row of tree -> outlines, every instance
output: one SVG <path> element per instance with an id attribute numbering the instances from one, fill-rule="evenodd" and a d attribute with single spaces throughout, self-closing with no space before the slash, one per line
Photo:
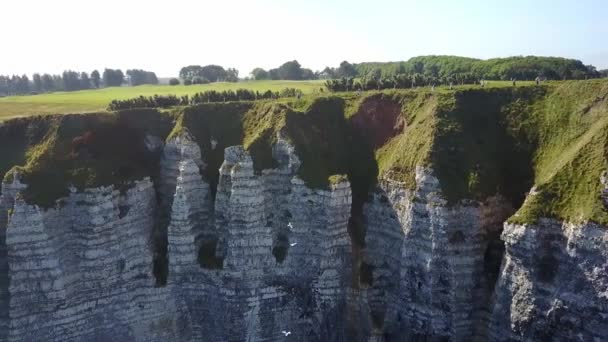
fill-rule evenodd
<path id="1" fill-rule="evenodd" d="M 255 68 L 250 74 L 251 78 L 255 80 L 309 80 L 318 79 L 318 73 L 313 72 L 311 69 L 303 68 L 297 60 L 289 61 L 276 68 L 267 71 L 261 68 Z"/>
<path id="2" fill-rule="evenodd" d="M 602 77 L 593 65 L 585 65 L 579 60 L 556 57 L 519 56 L 504 58 L 497 58 L 485 60 L 454 56 L 418 56 L 403 62 L 367 63 L 344 65 L 348 62 L 343 62 L 338 69 L 327 69 L 332 78 L 343 77 L 361 77 L 365 76 L 378 78 L 404 74 L 411 74 L 418 73 L 426 76 L 439 78 L 462 73 L 472 73 L 476 79 L 501 80 L 533 80 L 538 77 L 554 80 L 583 79 Z"/>
<path id="3" fill-rule="evenodd" d="M 237 82 L 239 73 L 237 69 L 233 68 L 224 69 L 222 66 L 216 65 L 208 65 L 204 66 L 196 65 L 192 65 L 181 68 L 179 76 L 184 82 L 184 84 L 203 84 L 211 82 Z"/>
<path id="4" fill-rule="evenodd" d="M 131 69 L 126 72 L 127 78 L 120 69 L 105 69 L 101 75 L 96 69 L 90 75 L 86 72 L 78 72 L 70 70 L 66 70 L 61 75 L 41 74 L 35 73 L 30 81 L 27 75 L 0 76 L 0 96 L 18 95 L 59 91 L 72 91 L 104 87 L 120 86 L 127 81 L 130 85 L 153 84 L 158 84 L 158 80 L 155 73 L 137 69 Z"/>
<path id="5" fill-rule="evenodd" d="M 26 75 L 18 76 L 14 75 L 10 77 L 0 75 L 0 96 L 17 95 L 58 91 L 70 91 L 93 88 L 98 88 L 100 85 L 100 75 L 98 71 L 93 71 L 90 76 L 85 72 L 78 72 L 67 70 L 60 75 L 40 74 L 34 74 L 31 81 Z"/>
<path id="6" fill-rule="evenodd" d="M 401 74 L 378 78 L 365 76 L 361 78 L 348 77 L 344 77 L 337 79 L 330 79 L 325 82 L 325 85 L 328 90 L 333 92 L 346 91 L 358 91 L 390 89 L 407 89 L 422 86 L 445 85 L 453 85 L 476 84 L 478 80 L 473 73 L 462 73 L 444 77 L 438 77 L 430 76 L 418 73 L 412 74 Z"/>
<path id="7" fill-rule="evenodd" d="M 166 108 L 176 106 L 194 105 L 206 103 L 218 102 L 241 101 L 251 101 L 263 99 L 271 99 L 302 96 L 302 90 L 293 88 L 286 88 L 278 92 L 269 90 L 262 92 L 243 89 L 219 91 L 211 90 L 197 93 L 191 96 L 186 95 L 179 97 L 172 95 L 156 95 L 148 97 L 141 96 L 136 98 L 121 100 L 114 100 L 109 104 L 108 109 L 112 111 L 139 108 Z"/>
<path id="8" fill-rule="evenodd" d="M 287 62 L 277 68 L 266 71 L 261 68 L 255 68 L 250 75 L 254 80 L 300 80 L 319 79 L 366 78 L 378 80 L 400 75 L 410 75 L 419 74 L 429 78 L 443 79 L 457 75 L 471 75 L 472 79 L 505 80 L 517 79 L 522 80 L 533 80 L 538 77 L 554 80 L 581 79 L 605 77 L 606 71 L 597 71 L 593 65 L 585 65 L 579 60 L 556 57 L 517 56 L 513 57 L 482 60 L 472 58 L 453 56 L 418 56 L 402 62 L 368 63 L 352 64 L 344 60 L 337 68 L 327 67 L 321 71 L 314 72 L 309 69 L 302 68 L 296 60 Z"/>

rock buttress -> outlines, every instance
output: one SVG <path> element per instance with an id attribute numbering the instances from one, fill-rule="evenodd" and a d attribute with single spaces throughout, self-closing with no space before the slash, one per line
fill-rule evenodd
<path id="1" fill-rule="evenodd" d="M 214 340 L 240 341 L 247 340 L 279 340 L 284 337 L 281 331 L 291 331 L 292 338 L 303 340 L 334 340 L 344 335 L 343 311 L 350 282 L 350 242 L 347 231 L 351 197 L 349 184 L 345 182 L 333 185 L 330 190 L 311 190 L 295 174 L 299 162 L 288 145 L 282 141 L 273 148 L 274 157 L 280 161 L 280 167 L 255 174 L 250 155 L 240 146 L 227 148 L 220 174 L 213 212 L 208 214 L 203 207 L 191 208 L 191 199 L 207 197 L 199 189 L 208 189 L 208 185 L 195 170 L 193 161 L 186 158 L 180 163 L 171 221 L 168 231 L 169 287 L 186 302 L 194 336 Z"/>
<path id="2" fill-rule="evenodd" d="M 485 280 L 484 258 L 490 241 L 489 236 L 503 223 L 486 219 L 488 209 L 492 215 L 506 215 L 497 208 L 490 208 L 482 203 L 464 201 L 454 207 L 448 207 L 442 196 L 438 181 L 429 169 L 418 167 L 416 171 L 416 191 L 407 190 L 402 183 L 388 180 L 381 182 L 370 201 L 365 205 L 364 213 L 367 223 L 366 244 L 361 272 L 361 284 L 367 292 L 367 299 L 374 333 L 379 340 L 403 339 L 407 340 L 424 339 L 439 340 L 447 338 L 457 341 L 468 341 L 485 333 L 478 323 L 483 319 L 487 301 L 480 301 L 480 297 L 488 300 L 494 287 Z"/>
<path id="3" fill-rule="evenodd" d="M 495 341 L 530 340 L 553 341 L 602 341 L 608 339 L 608 253 L 606 247 L 608 243 L 608 232 L 605 226 L 589 223 L 577 225 L 565 223 L 552 219 L 540 219 L 537 224 L 522 225 L 506 223 L 502 238 L 505 242 L 506 250 L 495 295 L 495 304 L 492 312 L 490 330 L 490 340 Z"/>
<path id="4" fill-rule="evenodd" d="M 9 270 L 10 314 L 9 341 L 30 341 L 51 340 L 60 341 L 113 340 L 144 340 L 149 341 L 182 340 L 187 331 L 180 327 L 180 315 L 167 290 L 154 287 L 150 238 L 156 206 L 154 190 L 150 179 L 139 181 L 123 195 L 112 187 L 104 187 L 72 193 L 54 208 L 45 211 L 16 198 L 6 229 Z"/>

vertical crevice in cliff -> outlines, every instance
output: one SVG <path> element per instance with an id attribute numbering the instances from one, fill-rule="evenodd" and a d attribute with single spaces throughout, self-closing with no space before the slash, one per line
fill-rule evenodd
<path id="1" fill-rule="evenodd" d="M 514 193 L 510 200 L 504 197 L 499 195 L 488 198 L 480 205 L 479 217 L 483 235 L 482 239 L 484 244 L 482 264 L 478 266 L 478 273 L 474 290 L 474 312 L 472 317 L 473 323 L 473 327 L 472 336 L 479 340 L 487 340 L 491 313 L 494 306 L 494 292 L 500 275 L 500 271 L 505 252 L 505 244 L 501 239 L 504 223 L 516 210 L 519 203 L 513 203 L 514 198 L 522 197 Z"/>

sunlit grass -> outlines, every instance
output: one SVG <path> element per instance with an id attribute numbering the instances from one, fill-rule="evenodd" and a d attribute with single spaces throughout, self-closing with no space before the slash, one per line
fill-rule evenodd
<path id="1" fill-rule="evenodd" d="M 70 92 L 60 92 L 36 95 L 15 96 L 0 98 L 0 120 L 40 114 L 60 114 L 94 112 L 104 111 L 113 99 L 127 99 L 140 96 L 167 95 L 171 94 L 181 96 L 209 90 L 235 90 L 241 88 L 262 92 L 267 90 L 278 91 L 288 87 L 300 89 L 306 94 L 313 93 L 323 87 L 324 81 L 320 80 L 312 81 L 247 81 L 235 83 L 220 82 L 211 84 L 186 86 L 182 85 L 175 86 L 163 85 L 146 85 L 134 87 L 116 87 Z"/>

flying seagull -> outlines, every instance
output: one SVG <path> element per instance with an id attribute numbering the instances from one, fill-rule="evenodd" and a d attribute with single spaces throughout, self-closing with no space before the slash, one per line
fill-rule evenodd
<path id="1" fill-rule="evenodd" d="M 297 245 L 297 242 L 293 242 L 295 243 L 291 243 L 290 246 L 292 247 Z"/>
<path id="2" fill-rule="evenodd" d="M 293 226 L 291 222 L 290 222 L 286 225 L 291 229 L 293 228 Z"/>
<path id="3" fill-rule="evenodd" d="M 289 336 L 291 333 L 291 331 L 287 331 L 283 330 L 282 333 L 283 334 L 286 336 Z"/>

